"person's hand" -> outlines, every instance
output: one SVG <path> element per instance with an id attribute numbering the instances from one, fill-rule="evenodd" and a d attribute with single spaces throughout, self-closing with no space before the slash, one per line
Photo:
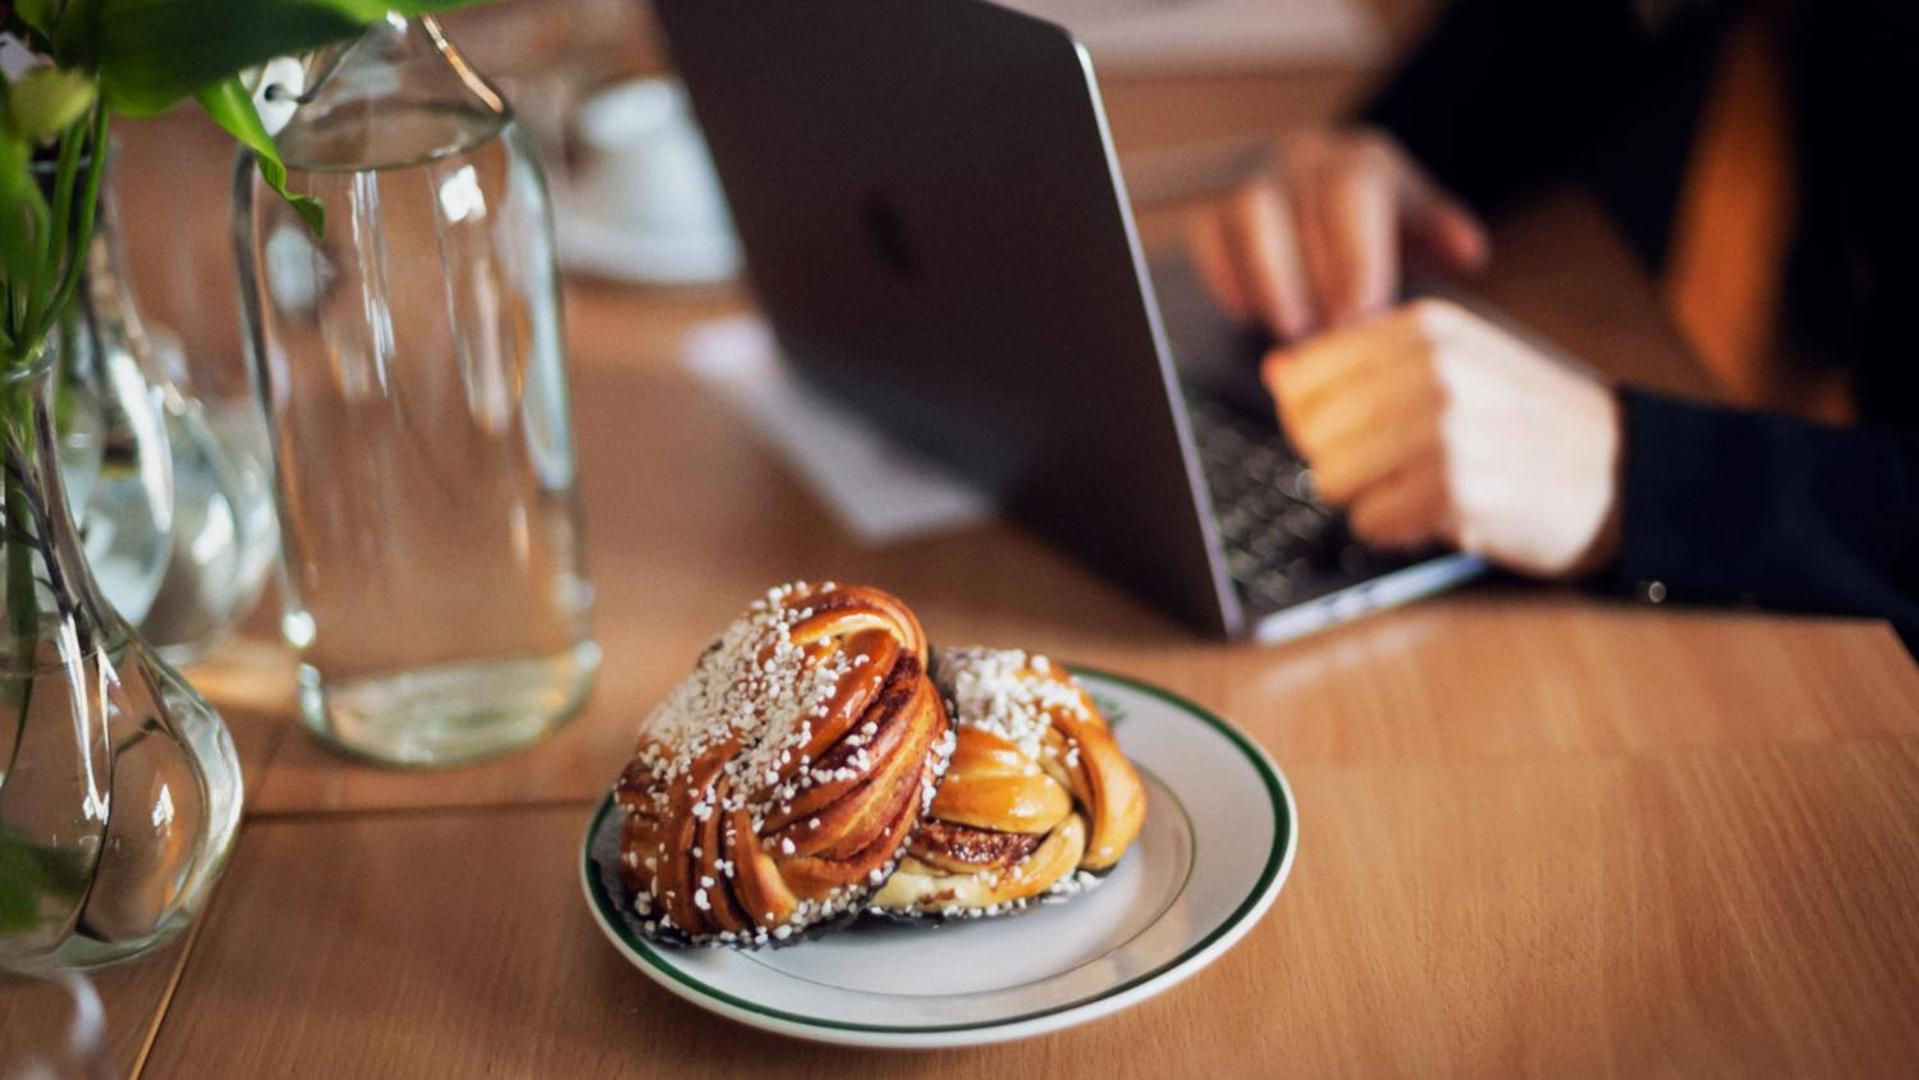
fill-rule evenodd
<path id="1" fill-rule="evenodd" d="M 1621 438 L 1618 400 L 1607 386 L 1485 319 L 1448 301 L 1422 300 L 1268 355 L 1262 375 L 1276 398 L 1285 432 L 1312 468 L 1314 488 L 1323 500 L 1348 509 L 1354 535 L 1376 548 L 1411 548 L 1439 540 L 1530 576 L 1565 577 L 1586 573 L 1609 561 L 1618 546 L 1618 468 Z"/>
<path id="2" fill-rule="evenodd" d="M 1281 340 L 1291 340 L 1383 310 L 1395 302 L 1404 270 L 1473 271 L 1489 257 L 1485 229 L 1467 208 L 1442 191 L 1390 137 L 1369 130 L 1308 133 L 1281 141 L 1273 165 L 1223 199 L 1196 211 L 1189 222 L 1189 246 L 1196 271 L 1225 312 L 1241 322 L 1259 322 Z"/>

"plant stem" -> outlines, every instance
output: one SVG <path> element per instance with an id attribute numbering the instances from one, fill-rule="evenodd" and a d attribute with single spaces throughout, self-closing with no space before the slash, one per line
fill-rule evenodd
<path id="1" fill-rule="evenodd" d="M 108 126 L 108 110 L 103 102 L 94 107 L 93 129 L 84 190 L 79 206 L 80 215 L 78 227 L 74 231 L 72 257 L 67 261 L 65 277 L 47 309 L 47 318 L 59 319 L 85 274 L 97 211 L 99 194 L 106 163 Z M 30 339 L 36 345 L 50 326 L 50 321 L 34 328 Z"/>
<path id="2" fill-rule="evenodd" d="M 35 190 L 29 206 L 40 234 L 40 264 L 33 281 L 6 279 L 4 292 L 7 332 L 0 376 L 18 376 L 37 360 L 45 337 L 60 324 L 86 273 L 107 153 L 108 108 L 97 101 L 89 119 L 73 125 L 61 135 L 51 212 Z M 30 476 L 35 451 L 33 381 L 29 375 L 0 389 L 0 462 L 5 474 L 0 488 L 0 547 L 4 548 L 5 617 L 13 643 L 14 690 L 11 694 L 19 727 L 24 730 L 33 693 L 41 630 L 35 566 L 36 551 L 43 555 L 51 573 L 57 573 L 56 559 L 48 548 L 46 509 L 35 496 Z M 73 198 L 84 150 L 85 175 L 77 207 Z M 20 738 L 17 732 L 13 750 L 19 750 Z"/>
<path id="3" fill-rule="evenodd" d="M 66 243 L 71 219 L 73 190 L 82 146 L 86 140 L 88 128 L 84 119 L 71 124 L 61 135 L 54 181 L 51 224 L 42 240 L 42 267 L 47 280 L 34 299 L 53 305 L 52 286 L 60 279 L 62 246 Z M 41 314 L 30 301 L 26 323 L 34 326 Z M 83 248 L 65 253 L 67 259 L 84 259 L 87 253 Z"/>
<path id="4" fill-rule="evenodd" d="M 33 561 L 42 525 L 36 521 L 24 480 L 26 461 L 9 460 L 5 469 L 4 492 L 5 530 L 0 539 L 5 549 L 6 610 L 13 649 L 12 663 L 16 671 L 18 725 L 24 729 L 33 690 L 40 630 Z M 25 384 L 8 387 L 0 401 L 0 425 L 4 425 L 5 437 L 0 452 L 13 460 L 28 452 L 28 435 L 32 420 L 31 392 Z"/>

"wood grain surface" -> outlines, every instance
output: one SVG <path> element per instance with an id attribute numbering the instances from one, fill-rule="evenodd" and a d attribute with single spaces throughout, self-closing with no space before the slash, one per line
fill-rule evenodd
<path id="1" fill-rule="evenodd" d="M 105 1040 L 99 1055 L 118 1075 L 131 1075 L 140 1071 L 188 955 L 187 942 L 178 940 L 138 962 L 95 974 L 90 977 L 105 1014 Z M 46 1056 L 62 1045 L 60 1033 L 70 1030 L 73 1019 L 69 998 L 50 984 L 30 982 L 0 973 L 0 1076 L 13 1080 L 26 1065 L 17 1057 L 30 1051 Z"/>
<path id="2" fill-rule="evenodd" d="M 811 1077 L 904 1075 L 1177 1076 L 1713 1072 L 1892 1073 L 1919 1053 L 1911 1006 L 1919 989 L 1919 821 L 1910 810 L 1919 775 L 1919 739 L 1887 737 L 1852 742 L 1514 756 L 1497 760 L 1296 765 L 1289 770 L 1302 810 L 1299 862 L 1273 913 L 1224 959 L 1177 990 L 1109 1020 L 1023 1043 L 922 1055 L 827 1048 L 754 1032 L 705 1015 L 644 980 L 602 940 L 579 895 L 576 865 L 586 806 L 343 815 L 253 822 L 151 1054 L 153 1075 L 625 1075 Z"/>
<path id="3" fill-rule="evenodd" d="M 232 715 L 250 781 L 250 815 L 226 880 L 190 942 L 153 961 L 101 976 L 119 1067 L 156 1076 L 1112 1076 L 1910 1073 L 1919 1042 L 1919 670 L 1884 623 L 1641 607 L 1501 580 L 1274 649 L 1206 640 L 1007 522 L 874 549 L 851 538 L 744 424 L 678 366 L 688 328 L 750 307 L 740 290 L 681 292 L 570 282 L 566 299 L 591 561 L 607 663 L 597 693 L 576 722 L 539 746 L 493 762 L 442 772 L 389 771 L 342 760 L 297 730 L 286 714 L 291 668 L 270 638 L 271 616 L 193 675 Z M 1085 1028 L 1006 1046 L 925 1054 L 847 1052 L 764 1035 L 709 1016 L 654 987 L 601 940 L 579 895 L 574 863 L 589 807 L 622 765 L 637 723 L 744 601 L 773 581 L 824 576 L 872 581 L 906 595 L 938 638 L 1025 646 L 1163 684 L 1235 719 L 1288 770 L 1302 810 L 1302 844 L 1292 878 L 1267 919 L 1216 965 L 1161 998 Z M 1618 378 L 1692 396 L 1710 392 L 1660 314 L 1650 282 L 1588 200 L 1561 191 L 1500 223 L 1493 273 L 1464 287 L 1500 312 Z M 1105 88 L 1118 143 L 1128 153 L 1229 141 L 1327 118 L 1368 79 L 1362 71 L 1118 80 Z M 123 185 L 149 307 L 203 349 L 234 349 L 223 201 L 179 200 L 162 183 Z M 129 131 L 124 162 L 175 162 L 193 184 L 224 193 L 226 169 L 205 127 L 171 121 Z M 1426 4 L 1391 0 L 1391 27 L 1401 40 Z M 1177 234 L 1174 207 L 1148 216 L 1148 238 Z"/>

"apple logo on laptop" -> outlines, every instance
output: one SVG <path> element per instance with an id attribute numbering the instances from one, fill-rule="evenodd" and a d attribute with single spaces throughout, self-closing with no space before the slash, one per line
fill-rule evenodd
<path id="1" fill-rule="evenodd" d="M 910 281 L 918 281 L 923 275 L 923 264 L 909 237 L 900 213 L 884 192 L 873 188 L 862 201 L 861 213 L 863 229 L 869 245 L 880 261 L 898 277 Z"/>

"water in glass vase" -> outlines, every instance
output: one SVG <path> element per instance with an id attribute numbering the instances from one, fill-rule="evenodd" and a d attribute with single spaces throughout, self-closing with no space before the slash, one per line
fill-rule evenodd
<path id="1" fill-rule="evenodd" d="M 212 710 L 166 667 L 130 661 L 127 639 L 75 656 L 54 645 L 59 628 L 49 625 L 30 675 L 14 664 L 0 665 L 0 885 L 0 966 L 30 971 L 94 966 L 131 959 L 165 943 L 192 918 L 222 866 L 241 815 L 240 778 L 229 735 Z"/>
<path id="2" fill-rule="evenodd" d="M 67 488 L 95 579 L 117 611 L 172 663 L 195 660 L 219 643 L 257 600 L 278 544 L 262 438 L 252 402 L 238 412 L 227 402 L 201 400 L 185 385 L 189 367 L 177 342 L 141 318 L 120 242 L 118 202 L 110 185 L 101 194 L 85 278 L 56 337 L 59 366 L 56 409 Z M 230 417 L 244 422 L 226 431 L 218 421 Z"/>
<path id="3" fill-rule="evenodd" d="M 525 743 L 572 714 L 591 684 L 600 656 L 587 627 L 592 592 L 582 567 L 571 426 L 546 191 L 530 141 L 483 85 L 441 81 L 411 96 L 385 92 L 416 77 L 419 47 L 445 45 L 412 25 L 380 28 L 326 75 L 334 90 L 304 105 L 278 139 L 294 191 L 318 196 L 329 215 L 325 235 L 315 239 L 287 205 L 247 180 L 240 190 L 243 270 L 249 262 L 256 372 L 274 444 L 285 579 L 284 634 L 301 654 L 302 714 L 310 727 L 349 750 L 390 762 L 434 764 L 470 758 Z M 380 62 L 401 72 L 378 80 L 363 69 Z"/>
<path id="4" fill-rule="evenodd" d="M 218 714 L 148 648 L 100 595 L 67 505 L 52 362 L 44 354 L 0 378 L 0 559 L 0 844 L 0 970 L 29 971 L 113 963 L 146 953 L 176 934 L 197 912 L 231 849 L 242 807 L 242 781 L 234 746 Z"/>

